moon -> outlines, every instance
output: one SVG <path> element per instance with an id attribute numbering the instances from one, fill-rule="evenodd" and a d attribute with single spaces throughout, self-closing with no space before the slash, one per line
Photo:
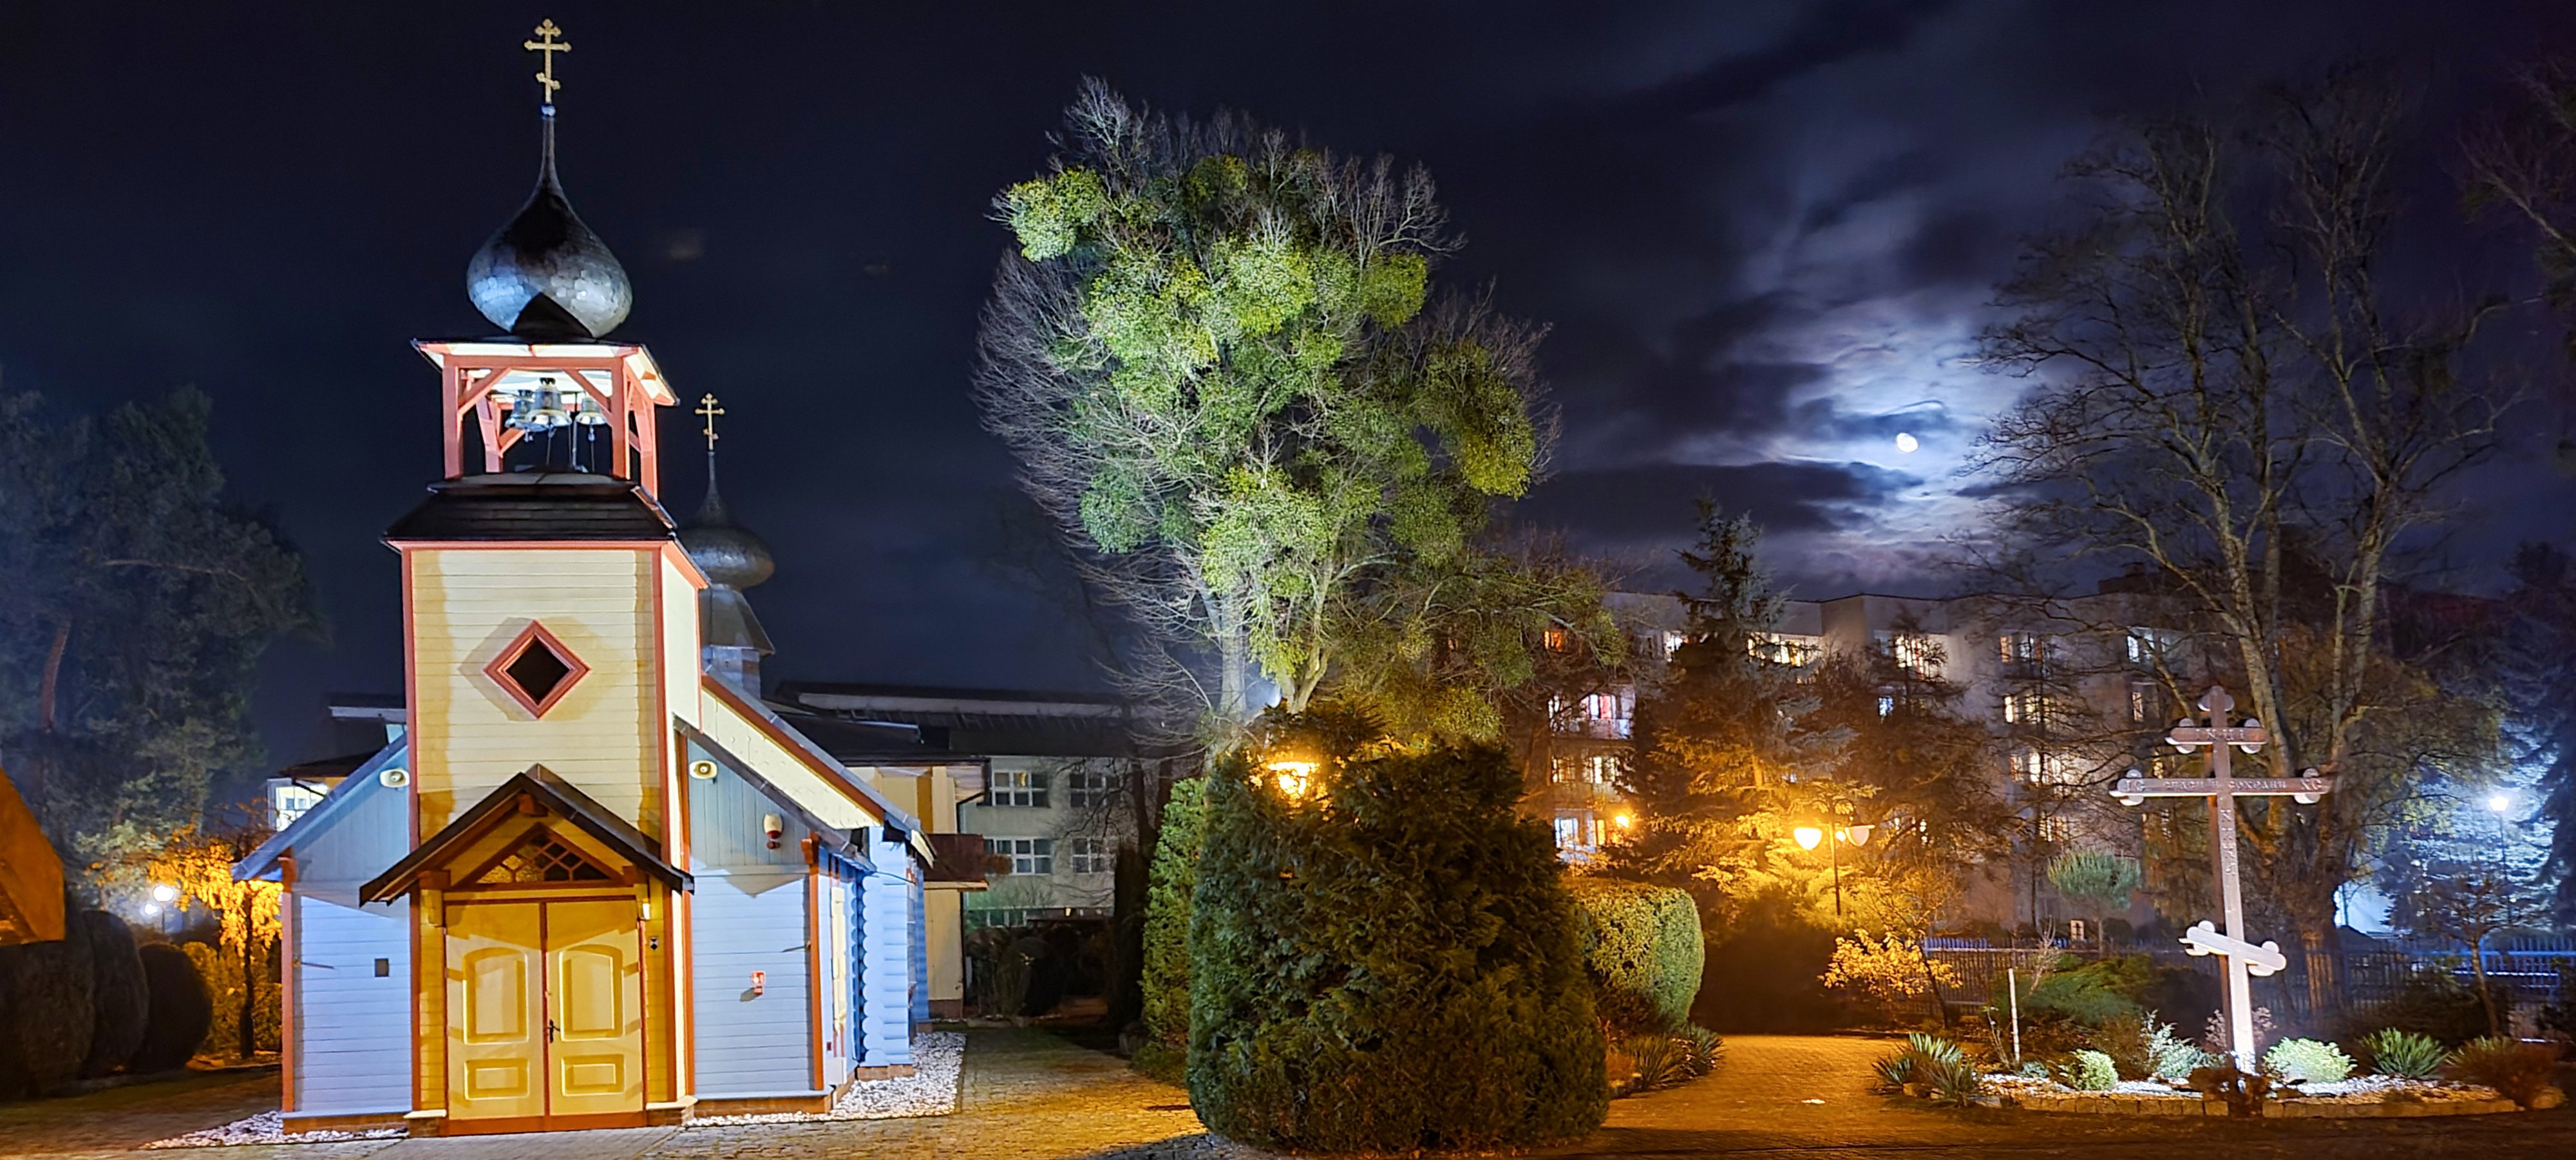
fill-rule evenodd
<path id="1" fill-rule="evenodd" d="M 1920 445 L 1917 438 L 1909 433 L 1900 432 L 1896 435 L 1894 440 L 1896 448 L 1900 453 L 1910 454 L 1916 451 Z"/>

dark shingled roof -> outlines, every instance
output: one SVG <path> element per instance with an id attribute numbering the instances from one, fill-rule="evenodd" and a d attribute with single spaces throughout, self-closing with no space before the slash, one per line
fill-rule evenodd
<path id="1" fill-rule="evenodd" d="M 657 503 L 636 483 L 587 473 L 531 473 L 471 476 L 430 486 L 430 498 L 394 523 L 385 533 L 387 541 L 634 541 L 668 539 L 674 535 L 674 523 Z"/>
<path id="2" fill-rule="evenodd" d="M 410 892 L 424 870 L 443 865 L 451 851 L 462 848 L 494 826 L 518 816 L 517 801 L 523 796 L 533 799 L 546 814 L 561 817 L 624 856 L 638 871 L 656 877 L 676 889 L 691 889 L 693 877 L 662 859 L 656 843 L 623 819 L 541 765 L 534 765 L 508 780 L 361 889 L 361 902 L 381 902 Z"/>

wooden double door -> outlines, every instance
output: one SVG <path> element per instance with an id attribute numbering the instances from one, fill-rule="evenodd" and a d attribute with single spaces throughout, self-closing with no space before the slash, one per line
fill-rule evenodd
<path id="1" fill-rule="evenodd" d="M 448 1131 L 495 1132 L 643 1124 L 645 1095 L 642 972 L 637 903 L 631 898 L 528 901 L 463 901 L 450 907 L 447 937 L 447 1056 Z"/>

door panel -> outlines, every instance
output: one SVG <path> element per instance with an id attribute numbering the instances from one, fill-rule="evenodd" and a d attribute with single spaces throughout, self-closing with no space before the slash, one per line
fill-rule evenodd
<path id="1" fill-rule="evenodd" d="M 640 950 L 636 905 L 630 899 L 548 903 L 546 910 L 546 1016 L 553 1024 L 546 1112 L 554 1117 L 642 1111 L 644 1104 L 643 1045 Z"/>
<path id="2" fill-rule="evenodd" d="M 540 983 L 543 958 L 542 909 L 536 904 L 464 905 L 451 909 L 447 945 L 449 1115 L 458 1119 L 535 1116 L 546 1112 Z"/>

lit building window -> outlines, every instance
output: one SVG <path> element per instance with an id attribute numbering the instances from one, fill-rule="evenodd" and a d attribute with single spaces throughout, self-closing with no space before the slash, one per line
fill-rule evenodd
<path id="1" fill-rule="evenodd" d="M 996 770 L 992 772 L 988 801 L 993 806 L 1008 807 L 1045 808 L 1049 806 L 1048 777 L 1044 772 L 1029 770 Z"/>
<path id="2" fill-rule="evenodd" d="M 1117 795 L 1112 774 L 1107 771 L 1092 769 L 1075 769 L 1067 772 L 1066 785 L 1068 803 L 1075 808 L 1105 807 L 1114 803 Z"/>
<path id="3" fill-rule="evenodd" d="M 1551 627 L 1544 630 L 1543 637 L 1544 646 L 1548 651 L 1564 652 L 1570 648 L 1570 635 L 1566 629 L 1561 627 Z"/>
<path id="4" fill-rule="evenodd" d="M 1877 699 L 1877 711 L 1879 716 L 1883 718 L 1891 716 L 1895 705 L 1895 698 L 1891 695 L 1880 695 Z"/>
<path id="5" fill-rule="evenodd" d="M 1071 870 L 1074 874 L 1103 874 L 1112 872 L 1112 863 L 1106 840 L 1100 837 L 1075 837 L 1064 840 Z"/>
<path id="6" fill-rule="evenodd" d="M 1748 649 L 1753 655 L 1773 663 L 1802 668 L 1820 658 L 1823 650 L 1821 643 L 1811 638 L 1772 633 L 1755 635 L 1748 639 Z"/>
<path id="7" fill-rule="evenodd" d="M 1662 647 L 1665 658 L 1670 659 L 1688 640 L 1687 634 L 1679 631 L 1666 631 L 1661 634 Z"/>
<path id="8" fill-rule="evenodd" d="M 1603 840 L 1602 823 L 1590 810 L 1561 811 L 1553 818 L 1557 847 L 1564 851 L 1586 851 L 1597 849 Z"/>
<path id="9" fill-rule="evenodd" d="M 1929 677 L 1937 672 L 1937 647 L 1929 637 L 1911 634 L 1895 636 L 1890 643 L 1890 651 L 1898 666 L 1918 676 Z"/>
<path id="10" fill-rule="evenodd" d="M 2013 773 L 2031 784 L 2069 785 L 2078 783 L 2081 779 L 2074 762 L 2068 755 L 2060 753 L 2046 753 L 2030 747 L 2013 750 L 2010 760 Z"/>
<path id="11" fill-rule="evenodd" d="M 322 791 L 292 782 L 283 782 L 270 787 L 271 828 L 281 830 L 291 824 L 323 799 Z"/>
<path id="12" fill-rule="evenodd" d="M 2130 720 L 2134 723 L 2146 723 L 2152 719 L 2154 702 L 2153 687 L 2145 684 L 2133 683 L 2129 689 L 2129 706 Z"/>
<path id="13" fill-rule="evenodd" d="M 2079 835 L 2078 829 L 2072 819 L 2054 815 L 2038 818 L 2038 836 L 2043 843 L 2062 845 L 2074 841 Z"/>
<path id="14" fill-rule="evenodd" d="M 1053 840 L 1046 838 L 986 838 L 985 843 L 988 854 L 1009 858 L 1013 875 L 1048 875 L 1053 873 Z"/>
<path id="15" fill-rule="evenodd" d="M 1584 758 L 1584 778 L 1589 784 L 1600 785 L 1610 784 L 1615 781 L 1619 766 L 1617 754 L 1595 753 Z"/>

